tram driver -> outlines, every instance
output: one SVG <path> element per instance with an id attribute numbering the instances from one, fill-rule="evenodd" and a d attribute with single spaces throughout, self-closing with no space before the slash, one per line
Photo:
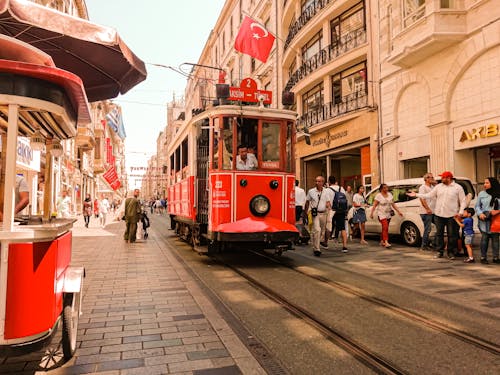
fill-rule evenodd
<path id="1" fill-rule="evenodd" d="M 254 170 L 258 168 L 258 162 L 254 154 L 248 152 L 247 146 L 243 145 L 239 145 L 237 149 L 238 153 L 236 161 L 236 169 L 239 170 Z"/>

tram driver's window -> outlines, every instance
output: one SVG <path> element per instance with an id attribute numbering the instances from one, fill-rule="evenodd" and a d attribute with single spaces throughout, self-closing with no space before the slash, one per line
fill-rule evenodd
<path id="1" fill-rule="evenodd" d="M 279 124 L 271 123 L 262 123 L 262 163 L 264 168 L 279 168 L 280 156 L 279 148 L 280 146 L 280 128 Z"/>
<path id="2" fill-rule="evenodd" d="M 221 136 L 222 150 L 222 169 L 232 169 L 233 147 L 233 138 L 232 123 L 231 118 L 225 117 L 223 121 L 223 127 Z"/>

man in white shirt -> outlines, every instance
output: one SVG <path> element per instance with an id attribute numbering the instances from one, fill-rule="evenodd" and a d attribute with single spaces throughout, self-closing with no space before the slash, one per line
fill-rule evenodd
<path id="1" fill-rule="evenodd" d="M 110 208 L 110 204 L 107 198 L 106 197 L 101 195 L 101 200 L 99 203 L 99 213 L 100 223 L 101 227 L 105 227 L 107 215 L 109 212 Z"/>
<path id="2" fill-rule="evenodd" d="M 62 193 L 62 196 L 58 198 L 56 205 L 57 211 L 57 216 L 60 218 L 67 218 L 71 217 L 72 207 L 71 199 L 68 195 L 68 191 L 66 190 L 62 190 L 61 195 Z"/>
<path id="3" fill-rule="evenodd" d="M 453 182 L 453 175 L 451 171 L 446 171 L 441 174 L 441 183 L 435 186 L 430 192 L 425 194 L 417 193 L 408 193 L 409 196 L 423 198 L 436 198 L 434 214 L 434 218 L 436 229 L 436 247 L 439 252 L 436 257 L 441 258 L 444 252 L 444 229 L 446 229 L 448 239 L 447 250 L 448 259 L 454 259 L 457 248 L 458 236 L 458 226 L 455 221 L 455 217 L 460 216 L 464 211 L 466 204 L 466 199 L 464 191 L 460 185 Z"/>
<path id="4" fill-rule="evenodd" d="M 296 221 L 299 221 L 302 215 L 303 209 L 306 202 L 306 195 L 305 190 L 300 187 L 299 185 L 299 181 L 297 179 L 295 182 L 295 201 L 296 217 Z"/>
<path id="5" fill-rule="evenodd" d="M 431 243 L 429 240 L 429 232 L 430 234 L 433 218 L 433 214 L 435 207 L 436 201 L 437 200 L 433 197 L 425 199 L 426 198 L 420 198 L 421 206 L 419 210 L 420 215 L 422 219 L 424 226 L 424 231 L 422 235 L 422 239 L 421 250 L 428 250 Z M 418 193 L 422 194 L 426 194 L 430 192 L 434 187 L 436 183 L 432 173 L 426 173 L 423 177 L 424 183 L 419 188 Z"/>
<path id="6" fill-rule="evenodd" d="M 320 244 L 321 240 L 324 236 L 326 228 L 327 215 L 331 208 L 331 204 L 333 191 L 324 187 L 325 180 L 323 176 L 317 176 L 315 181 L 316 187 L 309 190 L 307 194 L 304 212 L 307 213 L 310 207 L 313 221 L 311 237 L 312 237 L 313 251 L 315 256 L 321 256 Z"/>
<path id="7" fill-rule="evenodd" d="M 246 146 L 242 145 L 241 145 L 237 148 L 238 153 L 236 161 L 236 169 L 239 170 L 254 170 L 258 168 L 258 163 L 256 158 L 254 154 L 248 153 L 248 150 Z"/>

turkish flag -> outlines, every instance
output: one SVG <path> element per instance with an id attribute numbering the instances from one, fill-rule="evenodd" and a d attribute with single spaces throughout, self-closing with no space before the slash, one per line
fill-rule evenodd
<path id="1" fill-rule="evenodd" d="M 275 39 L 275 36 L 270 33 L 259 23 L 247 16 L 245 16 L 240 27 L 238 34 L 236 37 L 234 47 L 238 51 L 247 54 L 265 63 L 267 60 Z"/>

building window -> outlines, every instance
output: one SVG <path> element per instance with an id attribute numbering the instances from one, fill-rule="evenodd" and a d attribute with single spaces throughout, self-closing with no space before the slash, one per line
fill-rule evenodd
<path id="1" fill-rule="evenodd" d="M 251 72 L 254 72 L 256 68 L 256 62 L 255 58 L 252 57 L 251 60 Z"/>
<path id="2" fill-rule="evenodd" d="M 423 17 L 425 13 L 425 0 L 403 0 L 403 8 L 402 6 L 403 14 L 403 23 L 404 27 L 408 27 L 419 19 Z"/>
<path id="3" fill-rule="evenodd" d="M 323 86 L 323 82 L 322 82 L 316 86 L 302 96 L 302 110 L 304 114 L 313 111 L 315 111 L 321 108 L 324 102 Z"/>
<path id="4" fill-rule="evenodd" d="M 231 15 L 229 25 L 230 33 L 230 37 L 232 40 L 233 34 L 233 15 L 232 17 Z"/>
<path id="5" fill-rule="evenodd" d="M 338 17 L 330 21 L 331 45 L 337 45 L 340 41 L 342 36 L 359 29 L 366 29 L 365 18 L 365 13 L 363 3 L 359 3 L 350 9 L 342 14 Z"/>
<path id="6" fill-rule="evenodd" d="M 320 31 L 309 40 L 302 48 L 302 61 L 306 61 L 308 60 L 318 53 L 321 49 L 322 31 Z"/>
<path id="7" fill-rule="evenodd" d="M 362 96 L 366 96 L 367 92 L 366 78 L 366 62 L 363 62 L 332 76 L 332 93 L 333 103 L 337 104 L 351 100 Z"/>

